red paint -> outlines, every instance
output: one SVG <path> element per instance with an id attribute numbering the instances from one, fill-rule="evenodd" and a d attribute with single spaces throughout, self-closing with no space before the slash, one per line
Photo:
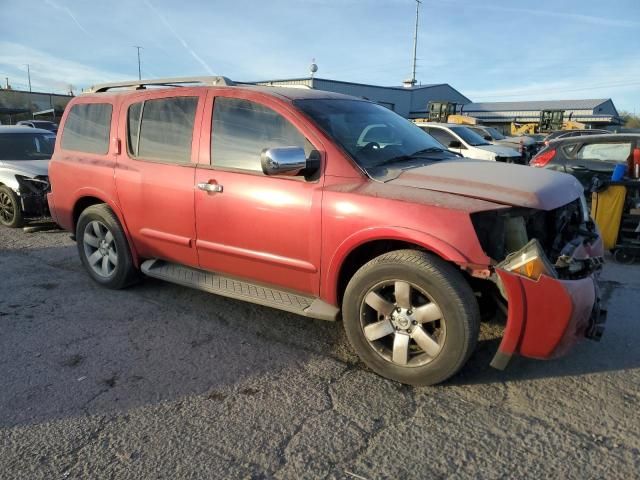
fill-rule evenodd
<path id="1" fill-rule="evenodd" d="M 543 275 L 536 281 L 498 269 L 496 269 L 505 290 L 508 301 L 508 314 L 507 323 L 499 351 L 508 355 L 518 353 L 523 356 L 540 359 L 546 359 L 562 355 L 579 339 L 583 337 L 596 299 L 595 283 L 593 277 L 576 280 L 559 280 Z"/>

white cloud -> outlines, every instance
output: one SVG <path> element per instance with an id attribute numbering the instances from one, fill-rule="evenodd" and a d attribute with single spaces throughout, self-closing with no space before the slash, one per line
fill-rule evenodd
<path id="1" fill-rule="evenodd" d="M 174 28 L 165 17 L 160 14 L 150 1 L 144 0 L 144 2 L 150 10 L 152 10 L 154 13 L 169 30 L 172 34 L 181 44 L 188 52 L 210 75 L 215 75 L 215 74 L 205 61 L 196 53 L 184 39 Z"/>
<path id="2" fill-rule="evenodd" d="M 129 76 L 121 73 L 109 71 L 61 58 L 26 46 L 10 42 L 0 41 L 0 72 L 10 77 L 10 82 L 17 86 L 24 87 L 27 83 L 26 68 L 23 64 L 30 63 L 32 90 L 49 90 L 61 92 L 66 92 L 69 85 L 73 85 L 76 91 L 93 84 L 120 80 Z"/>
<path id="3" fill-rule="evenodd" d="M 85 28 L 78 20 L 72 11 L 67 7 L 59 4 L 53 0 L 44 0 L 46 4 L 47 4 L 55 9 L 59 10 L 65 13 L 69 16 L 79 29 L 83 31 L 87 35 L 91 36 L 89 32 Z"/>

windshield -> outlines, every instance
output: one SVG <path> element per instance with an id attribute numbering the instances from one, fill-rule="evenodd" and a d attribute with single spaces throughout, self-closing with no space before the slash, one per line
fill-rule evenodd
<path id="1" fill-rule="evenodd" d="M 502 140 L 506 138 L 500 131 L 493 127 L 487 127 L 486 129 L 495 141 L 496 140 Z"/>
<path id="2" fill-rule="evenodd" d="M 489 145 L 491 144 L 484 139 L 484 138 L 470 129 L 466 127 L 462 126 L 454 126 L 449 129 L 457 134 L 461 138 L 468 144 L 472 146 Z"/>
<path id="3" fill-rule="evenodd" d="M 0 133 L 0 160 L 34 160 L 49 159 L 52 155 L 56 136 L 37 133 Z"/>
<path id="4" fill-rule="evenodd" d="M 36 128 L 41 128 L 46 129 L 57 128 L 57 126 L 55 123 L 48 121 L 34 121 L 32 122 Z"/>
<path id="5" fill-rule="evenodd" d="M 382 106 L 367 101 L 334 99 L 306 99 L 294 101 L 295 105 L 306 114 L 333 139 L 364 169 L 369 173 L 379 168 L 408 168 L 425 163 L 425 159 L 432 161 L 455 157 L 432 137 L 411 122 Z"/>

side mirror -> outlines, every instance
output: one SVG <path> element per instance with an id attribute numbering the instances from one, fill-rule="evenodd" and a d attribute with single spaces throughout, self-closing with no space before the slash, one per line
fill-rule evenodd
<path id="1" fill-rule="evenodd" d="M 278 147 L 263 150 L 261 154 L 261 165 L 264 174 L 271 176 L 275 175 L 294 176 L 302 175 L 303 171 L 307 169 L 307 160 L 304 149 L 300 147 L 295 147 Z"/>
<path id="2" fill-rule="evenodd" d="M 483 138 L 488 141 L 493 141 L 492 137 L 489 135 L 485 135 Z"/>
<path id="3" fill-rule="evenodd" d="M 458 140 L 451 140 L 448 146 L 449 148 L 460 149 L 462 148 L 462 145 L 460 141 Z"/>

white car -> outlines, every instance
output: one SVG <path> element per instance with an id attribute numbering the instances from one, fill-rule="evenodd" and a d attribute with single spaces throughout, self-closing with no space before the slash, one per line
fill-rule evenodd
<path id="1" fill-rule="evenodd" d="M 48 164 L 54 149 L 55 135 L 50 131 L 30 127 L 10 126 L 0 126 L 0 225 L 13 228 L 22 226 L 26 218 L 37 218 L 48 216 L 49 211 L 46 196 L 50 189 L 48 174 Z"/>
<path id="2" fill-rule="evenodd" d="M 430 122 L 416 122 L 416 125 L 431 135 L 440 143 L 454 153 L 458 153 L 467 158 L 523 164 L 524 160 L 523 155 L 513 148 L 492 144 L 466 126 L 457 124 L 440 123 Z"/>

